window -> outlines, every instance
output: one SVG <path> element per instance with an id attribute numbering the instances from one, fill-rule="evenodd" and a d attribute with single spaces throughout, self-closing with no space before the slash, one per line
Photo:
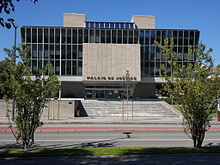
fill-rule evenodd
<path id="1" fill-rule="evenodd" d="M 49 49 L 47 44 L 44 44 L 44 58 L 46 58 L 46 60 L 49 56 L 49 50 L 47 49 Z"/>
<path id="2" fill-rule="evenodd" d="M 100 43 L 100 31 L 99 30 L 95 30 L 95 43 Z"/>
<path id="3" fill-rule="evenodd" d="M 138 30 L 134 30 L 134 44 L 138 44 Z"/>
<path id="4" fill-rule="evenodd" d="M 65 75 L 66 63 L 65 65 L 66 61 L 62 60 L 61 63 L 61 75 Z"/>
<path id="5" fill-rule="evenodd" d="M 66 49 L 65 45 L 62 45 L 61 48 L 61 59 L 66 59 L 66 53 L 65 55 Z"/>
<path id="6" fill-rule="evenodd" d="M 119 27 L 119 23 L 115 23 L 115 28 L 118 29 Z"/>
<path id="7" fill-rule="evenodd" d="M 42 44 L 38 44 L 38 58 L 42 59 L 43 53 L 43 51 Z"/>
<path id="8" fill-rule="evenodd" d="M 149 43 L 153 45 L 155 40 L 156 40 L 155 35 L 155 31 L 151 31 L 151 40 L 150 38 L 151 43 Z"/>
<path id="9" fill-rule="evenodd" d="M 101 30 L 101 43 L 105 43 L 105 30 Z"/>
<path id="10" fill-rule="evenodd" d="M 88 29 L 84 29 L 84 43 L 88 43 Z"/>
<path id="11" fill-rule="evenodd" d="M 77 45 L 73 45 L 72 48 L 72 59 L 77 59 Z"/>
<path id="12" fill-rule="evenodd" d="M 54 29 L 50 29 L 50 43 L 54 43 Z"/>
<path id="13" fill-rule="evenodd" d="M 90 40 L 90 43 L 94 43 L 95 41 L 95 34 L 93 33 L 95 33 L 94 29 L 90 29 L 90 38 L 89 36 Z"/>
<path id="14" fill-rule="evenodd" d="M 107 43 L 111 43 L 111 30 L 107 30 Z"/>
<path id="15" fill-rule="evenodd" d="M 55 59 L 60 59 L 60 47 L 61 46 L 57 45 L 55 47 Z"/>
<path id="16" fill-rule="evenodd" d="M 32 60 L 32 71 L 35 72 L 37 71 L 37 61 L 36 60 Z"/>
<path id="17" fill-rule="evenodd" d="M 129 44 L 133 44 L 133 30 L 129 30 Z"/>
<path id="18" fill-rule="evenodd" d="M 149 45 L 150 43 L 150 31 L 145 31 L 145 45 Z"/>
<path id="19" fill-rule="evenodd" d="M 129 25 L 131 24 L 127 23 L 125 25 L 126 27 L 124 28 L 129 29 L 131 27 Z"/>
<path id="20" fill-rule="evenodd" d="M 71 75 L 71 61 L 68 60 L 67 62 L 66 75 Z"/>
<path id="21" fill-rule="evenodd" d="M 38 43 L 43 43 L 43 34 L 42 29 L 38 29 Z"/>
<path id="22" fill-rule="evenodd" d="M 179 31 L 179 34 L 178 45 L 183 45 L 183 31 Z"/>
<path id="23" fill-rule="evenodd" d="M 82 45 L 79 45 L 78 48 L 78 59 L 82 59 Z"/>
<path id="24" fill-rule="evenodd" d="M 94 23 L 92 22 L 90 22 L 90 28 L 94 28 Z"/>
<path id="25" fill-rule="evenodd" d="M 145 52 L 144 57 L 145 59 L 143 60 L 150 60 L 149 56 L 150 57 L 149 55 L 150 51 L 149 50 L 149 46 L 145 46 Z"/>
<path id="26" fill-rule="evenodd" d="M 55 75 L 60 75 L 60 61 L 56 60 L 58 61 L 55 61 Z"/>
<path id="27" fill-rule="evenodd" d="M 36 44 L 32 44 L 32 59 L 37 59 L 37 45 Z"/>
<path id="28" fill-rule="evenodd" d="M 123 30 L 123 44 L 127 44 L 128 42 L 128 31 L 127 30 Z"/>
<path id="29" fill-rule="evenodd" d="M 122 42 L 122 30 L 118 30 L 118 36 L 117 34 L 118 39 L 117 37 L 117 43 L 121 44 Z"/>
<path id="30" fill-rule="evenodd" d="M 82 74 L 82 61 L 78 61 L 78 76 L 81 76 Z"/>
<path id="31" fill-rule="evenodd" d="M 51 59 L 54 59 L 55 58 L 54 53 L 54 45 L 50 45 L 49 55 Z"/>
<path id="32" fill-rule="evenodd" d="M 55 43 L 60 43 L 60 29 L 55 29 Z"/>
<path id="33" fill-rule="evenodd" d="M 194 44 L 194 31 L 190 31 L 189 45 L 193 46 Z"/>
<path id="34" fill-rule="evenodd" d="M 105 28 L 109 28 L 110 27 L 110 23 L 105 23 Z"/>
<path id="35" fill-rule="evenodd" d="M 104 22 L 100 23 L 100 28 L 104 28 L 104 23 L 102 23 Z"/>
<path id="36" fill-rule="evenodd" d="M 110 28 L 114 28 L 114 23 L 110 23 Z"/>
<path id="37" fill-rule="evenodd" d="M 25 28 L 21 28 L 21 42 L 24 43 L 25 43 Z"/>
<path id="38" fill-rule="evenodd" d="M 48 29 L 44 29 L 44 43 L 48 43 L 49 41 Z"/>
<path id="39" fill-rule="evenodd" d="M 95 28 L 99 28 L 99 23 L 97 21 L 95 24 Z"/>
<path id="40" fill-rule="evenodd" d="M 188 44 L 189 35 L 189 32 L 188 31 L 184 31 L 184 45 L 187 46 L 188 46 L 189 42 Z"/>
<path id="41" fill-rule="evenodd" d="M 66 43 L 66 29 L 61 29 L 61 31 L 62 37 L 61 35 L 62 39 L 62 43 Z"/>
<path id="42" fill-rule="evenodd" d="M 37 43 L 37 29 L 32 29 L 32 43 Z"/>
<path id="43" fill-rule="evenodd" d="M 83 43 L 83 36 L 82 29 L 78 29 L 78 43 Z"/>
<path id="44" fill-rule="evenodd" d="M 67 52 L 66 50 L 67 55 L 67 59 L 71 59 L 71 45 L 67 45 Z"/>
<path id="45" fill-rule="evenodd" d="M 116 30 L 112 30 L 112 43 L 116 43 Z"/>
<path id="46" fill-rule="evenodd" d="M 140 31 L 139 32 L 140 40 L 140 44 L 144 44 L 144 31 L 142 30 Z"/>
<path id="47" fill-rule="evenodd" d="M 72 62 L 72 75 L 75 75 L 76 77 L 77 73 L 77 64 L 75 60 L 73 61 Z"/>
<path id="48" fill-rule="evenodd" d="M 72 43 L 77 43 L 77 29 L 73 29 L 72 32 Z"/>
<path id="49" fill-rule="evenodd" d="M 27 35 L 26 33 L 26 43 L 31 43 L 31 30 L 32 29 L 28 28 L 26 30 Z"/>

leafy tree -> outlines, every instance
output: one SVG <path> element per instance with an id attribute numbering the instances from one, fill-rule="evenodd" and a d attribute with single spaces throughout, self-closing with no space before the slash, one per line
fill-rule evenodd
<path id="1" fill-rule="evenodd" d="M 0 14 L 3 13 L 8 14 L 8 15 L 15 11 L 15 2 L 19 2 L 21 0 L 0 0 Z M 9 20 L 13 20 L 12 18 L 8 18 L 6 22 L 3 17 L 0 17 L 0 24 L 2 27 L 11 28 L 11 24 L 10 22 L 12 22 Z M 39 0 L 29 0 L 35 3 Z"/>
<path id="2" fill-rule="evenodd" d="M 163 76 L 167 82 L 164 84 L 164 88 L 170 96 L 177 98 L 181 105 L 181 111 L 184 119 L 185 130 L 188 134 L 192 138 L 194 147 L 199 148 L 202 146 L 203 141 L 205 137 L 206 132 L 210 126 L 210 114 L 216 111 L 217 103 L 217 98 L 219 97 L 220 87 L 220 83 L 219 72 L 213 72 L 213 61 L 210 55 L 212 49 L 206 50 L 206 46 L 202 44 L 198 44 L 198 48 L 193 48 L 189 46 L 188 61 L 192 61 L 186 64 L 179 63 L 177 59 L 181 56 L 173 51 L 174 43 L 172 39 L 165 39 L 164 45 L 160 45 L 159 43 L 155 42 L 162 52 L 162 53 L 166 58 L 168 64 L 161 66 L 163 71 Z M 173 72 L 170 76 L 166 69 L 169 65 L 172 68 Z"/>
<path id="3" fill-rule="evenodd" d="M 5 49 L 5 51 L 8 55 L 8 58 L 4 60 L 1 64 L 3 69 L 0 74 L 0 86 L 5 100 L 9 103 L 13 103 L 16 108 L 15 119 L 16 131 L 12 133 L 15 137 L 17 142 L 26 150 L 28 150 L 34 142 L 34 135 L 36 128 L 43 124 L 40 120 L 41 115 L 44 106 L 48 99 L 55 96 L 59 89 L 59 81 L 55 75 L 44 76 L 47 71 L 48 73 L 48 68 L 41 69 L 33 73 L 29 66 L 31 60 L 27 57 L 30 48 L 23 45 L 19 48 L 13 47 L 13 50 Z M 19 62 L 15 64 L 13 55 L 15 51 L 18 51 Z M 13 101 L 10 100 L 13 98 Z"/>

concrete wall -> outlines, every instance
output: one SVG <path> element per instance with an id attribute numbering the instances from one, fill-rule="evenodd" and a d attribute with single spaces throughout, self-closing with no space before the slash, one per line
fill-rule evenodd
<path id="1" fill-rule="evenodd" d="M 41 117 L 44 120 L 49 120 L 66 119 L 74 118 L 75 114 L 76 105 L 74 100 L 53 100 L 51 101 L 50 101 L 46 104 Z"/>
<path id="2" fill-rule="evenodd" d="M 84 86 L 82 82 L 81 83 L 77 82 L 79 83 L 75 82 L 62 82 L 61 85 L 61 98 L 84 98 Z"/>
<path id="3" fill-rule="evenodd" d="M 155 29 L 155 16 L 150 16 L 134 15 L 136 16 L 132 16 L 132 18 L 131 22 L 135 23 L 136 24 L 138 29 Z"/>
<path id="4" fill-rule="evenodd" d="M 68 99 L 69 100 L 59 100 L 59 103 L 58 100 L 53 100 L 47 103 L 44 108 L 43 111 L 41 118 L 42 120 L 46 120 L 51 119 L 49 120 L 56 119 L 64 119 L 73 118 L 75 115 L 75 111 L 77 107 L 76 103 L 76 100 L 72 100 Z M 0 99 L 0 118 L 5 118 L 6 116 L 7 109 L 7 105 L 5 101 L 2 99 Z M 12 106 L 13 105 L 9 104 L 9 109 L 12 110 Z M 9 114 L 10 118 L 11 116 L 11 111 Z"/>
<path id="5" fill-rule="evenodd" d="M 116 79 L 119 77 L 125 76 L 127 70 L 128 70 L 131 76 L 136 78 L 137 82 L 141 80 L 140 57 L 140 45 L 138 44 L 102 44 L 84 43 L 83 46 L 83 80 L 86 81 L 90 81 L 92 80 L 87 78 L 92 76 L 96 78 L 100 77 L 104 77 L 107 79 L 105 81 L 121 81 Z M 100 80 L 96 79 L 95 81 L 102 81 L 104 80 L 100 79 Z M 113 80 L 111 79 L 109 80 L 108 77 L 113 77 Z"/>
<path id="6" fill-rule="evenodd" d="M 77 14 L 69 13 L 65 13 L 64 16 L 64 27 L 85 27 L 86 18 L 85 14 Z"/>

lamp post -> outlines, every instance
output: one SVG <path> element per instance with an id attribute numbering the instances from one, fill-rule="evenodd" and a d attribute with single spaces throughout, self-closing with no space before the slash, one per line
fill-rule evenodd
<path id="1" fill-rule="evenodd" d="M 15 20 L 11 18 L 7 20 L 10 22 L 11 22 L 12 26 L 13 24 L 14 30 L 14 48 L 13 57 L 12 58 L 14 59 L 12 59 L 15 65 L 16 63 L 16 46 L 17 34 L 17 30 L 18 26 L 15 25 L 14 21 Z M 14 95 L 13 93 L 12 100 L 13 104 L 12 105 L 12 121 L 14 121 L 15 111 L 14 99 Z"/>

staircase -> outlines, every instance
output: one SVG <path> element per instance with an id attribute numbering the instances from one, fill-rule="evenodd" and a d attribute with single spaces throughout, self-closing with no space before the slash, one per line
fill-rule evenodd
<path id="1" fill-rule="evenodd" d="M 114 101 L 104 100 L 82 100 L 81 102 L 84 114 L 89 117 L 95 118 L 100 117 L 111 117 L 115 118 L 120 117 L 124 117 L 129 119 L 133 118 L 134 119 L 152 119 L 156 120 L 156 119 L 181 118 L 181 114 L 174 108 L 165 102 L 161 100 L 156 99 L 154 100 L 143 100 L 127 101 L 120 101 L 112 100 Z"/>

